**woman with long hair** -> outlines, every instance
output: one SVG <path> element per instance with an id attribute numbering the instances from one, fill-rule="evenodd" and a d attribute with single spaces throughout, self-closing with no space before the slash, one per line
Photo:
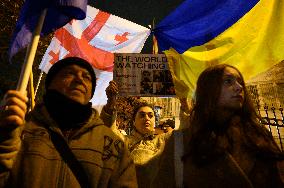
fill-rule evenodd
<path id="1" fill-rule="evenodd" d="M 271 187 L 275 188 L 284 186 L 281 176 L 279 167 L 284 158 L 284 156 L 274 140 L 271 133 L 266 128 L 260 124 L 260 120 L 252 104 L 241 73 L 235 67 L 221 63 L 220 65 L 212 66 L 203 71 L 199 77 L 197 83 L 193 105 L 189 118 L 189 127 L 182 131 L 174 132 L 171 137 L 166 141 L 166 145 L 161 158 L 158 175 L 155 179 L 152 187 L 182 187 L 205 188 L 209 187 L 218 188 Z"/>

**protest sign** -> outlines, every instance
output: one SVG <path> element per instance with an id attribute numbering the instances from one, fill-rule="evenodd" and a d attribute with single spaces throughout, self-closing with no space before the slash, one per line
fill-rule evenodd
<path id="1" fill-rule="evenodd" d="M 119 88 L 119 95 L 122 96 L 169 96 L 174 96 L 175 94 L 174 86 L 170 72 L 168 68 L 167 59 L 164 54 L 150 54 L 128 53 L 116 53 L 115 56 L 114 75 L 113 73 L 114 79 L 117 83 Z"/>

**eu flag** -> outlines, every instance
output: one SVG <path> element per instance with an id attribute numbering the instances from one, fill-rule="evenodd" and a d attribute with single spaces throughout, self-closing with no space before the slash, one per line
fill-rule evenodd
<path id="1" fill-rule="evenodd" d="M 12 39 L 9 51 L 10 59 L 14 55 L 21 49 L 27 46 L 30 42 L 32 37 L 32 33 L 36 26 L 39 18 L 42 11 L 47 8 L 47 12 L 41 33 L 41 35 L 47 34 L 63 26 L 67 23 L 73 19 L 84 19 L 86 16 L 87 0 L 40 0 L 42 1 L 36 0 L 26 0 L 21 10 Z"/>

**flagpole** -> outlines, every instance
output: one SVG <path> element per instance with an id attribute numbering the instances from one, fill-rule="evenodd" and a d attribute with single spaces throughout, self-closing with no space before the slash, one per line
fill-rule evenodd
<path id="1" fill-rule="evenodd" d="M 36 97 L 39 86 L 40 85 L 43 74 L 43 71 L 40 72 L 42 73 L 40 73 L 38 81 L 35 89 L 34 96 Z"/>
<path id="2" fill-rule="evenodd" d="M 32 40 L 30 44 L 28 46 L 26 54 L 24 63 L 22 67 L 20 76 L 16 90 L 20 91 L 20 92 L 24 93 L 27 87 L 27 86 L 32 69 L 32 67 L 38 44 L 40 36 L 40 32 L 41 32 L 44 21 L 46 15 L 47 9 L 44 9 L 42 12 L 37 25 L 33 33 Z"/>
<path id="3" fill-rule="evenodd" d="M 158 54 L 158 47 L 156 38 L 154 34 L 153 33 L 152 39 L 153 41 L 152 54 Z M 154 30 L 155 28 L 155 18 L 153 18 L 152 24 L 152 28 L 150 29 Z"/>
<path id="4" fill-rule="evenodd" d="M 35 104 L 35 97 L 34 88 L 33 83 L 34 85 L 33 80 L 33 73 L 32 70 L 29 78 L 29 92 L 28 92 L 30 96 L 30 109 L 28 110 L 32 110 L 34 108 Z"/>

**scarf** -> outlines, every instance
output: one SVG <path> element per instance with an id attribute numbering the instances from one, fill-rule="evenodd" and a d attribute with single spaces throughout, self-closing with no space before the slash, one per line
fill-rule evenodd
<path id="1" fill-rule="evenodd" d="M 92 109 L 90 101 L 88 104 L 84 105 L 70 99 L 57 91 L 53 90 L 47 90 L 47 91 L 43 99 L 46 107 L 50 115 L 56 122 L 62 130 L 66 130 L 80 127 L 88 120 L 92 113 Z"/>

